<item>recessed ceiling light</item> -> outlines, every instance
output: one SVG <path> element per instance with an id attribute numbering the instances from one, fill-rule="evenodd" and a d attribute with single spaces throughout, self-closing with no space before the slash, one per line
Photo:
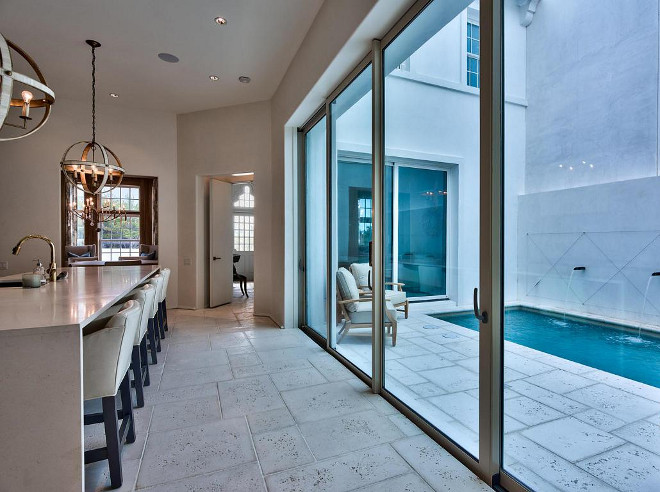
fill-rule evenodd
<path id="1" fill-rule="evenodd" d="M 225 18 L 221 17 L 216 17 L 214 20 L 215 23 L 219 25 L 223 25 L 227 24 L 227 20 Z"/>
<path id="2" fill-rule="evenodd" d="M 217 81 L 219 80 L 219 76 L 215 75 L 209 75 L 209 79 L 212 81 Z"/>
<path id="3" fill-rule="evenodd" d="M 247 76 L 241 76 L 237 79 L 242 83 L 244 83 L 246 84 L 251 82 L 251 78 Z"/>
<path id="4" fill-rule="evenodd" d="M 179 62 L 179 58 L 176 56 L 172 54 L 168 53 L 159 53 L 158 56 L 161 60 L 170 63 L 175 63 Z"/>
<path id="5" fill-rule="evenodd" d="M 111 92 L 110 94 L 109 92 L 110 97 L 114 98 L 118 98 L 120 96 L 116 93 Z"/>
<path id="6" fill-rule="evenodd" d="M 250 172 L 247 172 L 243 173 L 233 173 L 232 175 L 233 177 L 246 176 L 251 175 L 254 173 Z"/>

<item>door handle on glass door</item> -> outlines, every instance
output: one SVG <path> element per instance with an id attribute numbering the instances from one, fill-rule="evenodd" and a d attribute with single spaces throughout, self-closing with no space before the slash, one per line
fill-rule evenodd
<path id="1" fill-rule="evenodd" d="M 216 260 L 220 260 L 223 258 L 219 257 L 215 257 L 214 255 L 213 259 L 214 261 Z"/>
<path id="2" fill-rule="evenodd" d="M 479 315 L 478 296 L 478 288 L 475 287 L 474 290 L 473 300 L 474 316 L 483 323 L 487 323 L 488 321 L 488 316 L 486 311 L 485 311 L 480 314 Z"/>

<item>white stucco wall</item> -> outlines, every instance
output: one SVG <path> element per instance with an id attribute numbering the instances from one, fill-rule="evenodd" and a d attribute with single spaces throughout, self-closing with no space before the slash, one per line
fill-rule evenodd
<path id="1" fill-rule="evenodd" d="M 520 199 L 518 238 L 518 292 L 520 301 L 549 308 L 634 322 L 658 324 L 660 320 L 660 280 L 649 284 L 649 298 L 644 308 L 644 295 L 649 276 L 660 269 L 657 239 L 660 229 L 656 213 L 660 191 L 658 173 L 658 0 L 620 2 L 615 0 L 575 2 L 543 0 L 527 30 L 527 97 L 525 193 Z M 571 283 L 571 272 L 575 266 L 584 266 L 587 270 L 575 272 Z M 515 213 L 507 211 L 506 218 Z"/>

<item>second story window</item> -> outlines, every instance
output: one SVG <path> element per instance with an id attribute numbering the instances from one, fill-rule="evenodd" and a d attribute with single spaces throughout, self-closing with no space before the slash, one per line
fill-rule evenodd
<path id="1" fill-rule="evenodd" d="M 472 87 L 479 88 L 480 50 L 480 29 L 479 25 L 473 22 L 467 22 L 467 85 Z"/>

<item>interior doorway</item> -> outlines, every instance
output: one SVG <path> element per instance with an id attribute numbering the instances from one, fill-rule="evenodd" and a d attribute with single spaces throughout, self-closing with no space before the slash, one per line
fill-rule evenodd
<path id="1" fill-rule="evenodd" d="M 253 313 L 254 300 L 255 215 L 254 173 L 248 172 L 222 176 L 213 176 L 208 178 L 208 234 L 207 263 L 208 293 L 206 305 L 211 308 L 230 303 L 241 311 Z"/>

